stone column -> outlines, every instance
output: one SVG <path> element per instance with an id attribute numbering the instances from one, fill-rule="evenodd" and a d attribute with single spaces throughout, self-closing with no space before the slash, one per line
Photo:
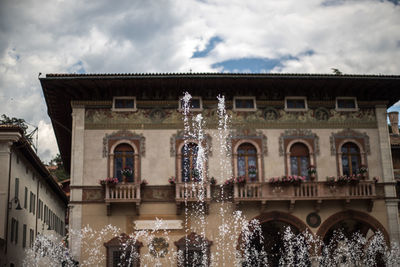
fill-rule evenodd
<path id="1" fill-rule="evenodd" d="M 388 229 L 391 240 L 392 241 L 399 243 L 400 239 L 399 219 L 398 208 L 395 189 L 394 180 L 393 166 L 392 161 L 391 148 L 387 123 L 386 106 L 382 105 L 377 105 L 375 111 L 376 109 L 376 115 L 378 127 L 380 150 L 381 161 L 382 171 L 383 177 L 382 178 L 383 182 L 392 184 L 387 184 L 384 188 L 385 196 L 385 200 L 387 213 L 388 223 Z"/>
<path id="2" fill-rule="evenodd" d="M 81 237 L 75 233 L 79 233 L 82 227 L 82 204 L 76 204 L 82 201 L 82 189 L 75 188 L 75 186 L 82 186 L 84 183 L 83 179 L 84 159 L 84 121 L 85 111 L 84 107 L 78 106 L 73 106 L 72 119 L 71 164 L 71 176 L 70 207 L 70 226 L 71 232 L 69 246 L 70 244 L 71 254 L 75 260 L 80 261 L 81 253 Z"/>

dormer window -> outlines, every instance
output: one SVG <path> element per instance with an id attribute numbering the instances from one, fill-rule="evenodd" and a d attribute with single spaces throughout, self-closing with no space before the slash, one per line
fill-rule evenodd
<path id="1" fill-rule="evenodd" d="M 136 111 L 136 97 L 114 97 L 113 102 L 113 111 Z"/>
<path id="2" fill-rule="evenodd" d="M 202 98 L 200 97 L 192 97 L 189 102 L 189 107 L 191 111 L 201 111 L 203 109 L 202 104 Z M 179 103 L 179 108 L 181 111 L 184 105 L 183 101 L 183 97 L 181 97 Z"/>
<path id="3" fill-rule="evenodd" d="M 256 104 L 255 97 L 234 97 L 233 102 L 233 109 L 237 111 L 255 111 L 256 109 Z"/>
<path id="4" fill-rule="evenodd" d="M 288 111 L 306 111 L 308 107 L 307 108 L 307 104 L 306 97 L 286 97 L 285 100 L 285 110 Z"/>
<path id="5" fill-rule="evenodd" d="M 337 97 L 336 100 L 336 110 L 341 111 L 355 111 L 358 109 L 357 102 L 355 97 Z"/>

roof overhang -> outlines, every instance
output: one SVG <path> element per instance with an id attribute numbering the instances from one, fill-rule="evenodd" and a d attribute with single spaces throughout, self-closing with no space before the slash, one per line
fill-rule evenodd
<path id="1" fill-rule="evenodd" d="M 71 111 L 71 101 L 99 101 L 112 100 L 112 96 L 136 96 L 139 100 L 154 99 L 178 99 L 186 90 L 193 95 L 214 99 L 219 94 L 225 95 L 228 99 L 236 95 L 255 95 L 264 98 L 284 99 L 285 95 L 307 96 L 311 99 L 333 100 L 337 96 L 354 96 L 363 101 L 383 101 L 388 107 L 400 100 L 400 76 L 368 75 L 336 75 L 314 74 L 236 74 L 204 73 L 194 74 L 185 74 L 48 74 L 40 80 L 48 109 L 48 113 L 51 119 L 65 168 L 68 172 L 70 167 L 72 122 Z"/>

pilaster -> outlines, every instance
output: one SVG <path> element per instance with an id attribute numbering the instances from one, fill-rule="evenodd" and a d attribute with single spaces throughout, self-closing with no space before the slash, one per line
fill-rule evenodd
<path id="1" fill-rule="evenodd" d="M 84 151 L 84 131 L 85 111 L 84 107 L 73 107 L 72 118 L 71 162 L 71 185 L 70 200 L 76 202 L 82 201 L 82 189 L 74 188 L 74 186 L 79 186 L 83 185 Z M 78 234 L 82 227 L 82 204 L 75 204 L 70 206 L 70 227 L 71 231 L 70 240 L 70 247 L 72 255 L 76 261 L 80 261 L 81 251 L 81 236 Z"/>
<path id="2" fill-rule="evenodd" d="M 394 183 L 394 177 L 390 141 L 387 120 L 386 106 L 376 105 L 376 114 L 378 127 L 380 151 L 382 171 L 382 178 L 383 182 L 388 183 L 384 187 L 386 202 L 385 200 L 386 205 L 388 220 L 388 230 L 391 240 L 398 243 L 400 242 L 400 236 L 398 207 L 397 203 L 396 194 Z"/>

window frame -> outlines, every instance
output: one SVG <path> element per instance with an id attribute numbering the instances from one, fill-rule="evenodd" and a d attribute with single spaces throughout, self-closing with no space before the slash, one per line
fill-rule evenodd
<path id="1" fill-rule="evenodd" d="M 356 97 L 336 97 L 335 102 L 335 110 L 338 111 L 357 111 L 359 110 L 358 106 L 357 99 Z M 338 105 L 338 100 L 354 100 L 355 106 L 354 108 L 340 108 Z"/>
<path id="2" fill-rule="evenodd" d="M 114 152 L 117 147 L 121 144 L 126 144 L 131 146 L 133 150 L 133 165 L 134 163 L 133 172 L 133 183 L 140 183 L 141 179 L 140 172 L 140 159 L 139 142 L 138 140 L 134 140 L 122 138 L 122 139 L 115 141 L 117 142 L 109 143 L 110 149 L 109 148 L 110 153 L 108 154 L 109 164 L 108 163 L 109 168 L 108 172 L 109 176 L 107 177 L 114 177 L 115 171 L 115 156 Z"/>
<path id="3" fill-rule="evenodd" d="M 191 99 L 197 99 L 199 100 L 199 104 L 201 106 L 198 108 L 191 108 L 188 110 L 193 111 L 203 111 L 203 104 L 202 97 L 200 96 L 192 96 Z M 180 96 L 182 97 L 179 97 L 178 110 L 181 111 L 183 110 L 182 103 L 184 96 Z"/>
<path id="4" fill-rule="evenodd" d="M 132 112 L 137 111 L 137 101 L 135 96 L 119 96 L 117 97 L 113 97 L 112 110 L 112 111 L 117 112 Z M 134 102 L 134 107 L 132 108 L 116 108 L 115 105 L 115 101 L 120 99 L 133 100 Z"/>
<path id="5" fill-rule="evenodd" d="M 234 177 L 239 177 L 238 170 L 238 150 L 241 145 L 248 143 L 254 146 L 256 150 L 256 160 L 257 164 L 256 169 L 257 167 L 257 173 L 256 180 L 250 182 L 259 182 L 263 181 L 264 177 L 263 168 L 262 158 L 261 145 L 256 142 L 255 140 L 249 139 L 240 139 L 238 140 L 233 140 L 234 145 L 232 147 L 232 156 L 233 164 L 232 164 Z M 250 177 L 246 177 L 246 181 L 248 181 Z"/>
<path id="6" fill-rule="evenodd" d="M 130 158 L 132 159 L 132 172 L 133 170 L 132 177 L 130 177 L 134 182 L 135 180 L 135 149 L 130 144 L 126 143 L 121 143 L 116 146 L 115 147 L 113 151 L 114 158 L 113 175 L 112 177 L 114 177 L 118 178 L 118 176 L 116 168 L 116 162 L 117 158 L 121 158 L 122 160 L 122 169 L 126 168 L 127 166 L 127 159 Z M 117 151 L 116 150 L 120 145 L 129 146 L 131 150 L 132 151 L 122 151 L 122 154 L 116 154 Z M 123 181 L 122 174 L 121 176 L 121 182 Z"/>
<path id="7" fill-rule="evenodd" d="M 258 154 L 257 147 L 252 144 L 248 142 L 243 142 L 238 146 L 236 151 L 237 155 L 237 160 L 236 158 L 237 166 L 237 178 L 239 175 L 239 159 L 240 157 L 244 157 L 245 167 L 245 177 L 246 181 L 250 181 L 252 180 L 249 173 L 249 169 L 250 165 L 249 163 L 249 159 L 251 156 L 255 158 L 256 166 L 255 165 L 257 172 L 255 178 L 255 180 L 251 182 L 255 182 L 259 181 L 258 163 L 258 159 L 257 154 Z M 243 154 L 239 154 L 239 150 L 241 147 L 245 147 L 241 149 L 244 149 L 247 151 Z M 252 154 L 248 153 L 249 150 L 254 148 L 256 154 Z"/>
<path id="8" fill-rule="evenodd" d="M 285 98 L 285 106 L 284 110 L 286 111 L 293 112 L 297 112 L 308 111 L 308 107 L 307 98 L 306 96 L 288 96 L 286 97 Z M 288 105 L 287 100 L 304 100 L 304 108 L 289 108 Z"/>
<path id="9" fill-rule="evenodd" d="M 256 96 L 234 96 L 233 99 L 233 111 L 248 112 L 253 112 L 257 110 Z M 253 101 L 254 107 L 252 108 L 237 108 L 236 105 L 236 100 L 238 100 L 239 99 L 251 99 Z"/>
<path id="10" fill-rule="evenodd" d="M 191 169 L 195 169 L 197 162 L 196 162 L 198 155 L 198 151 L 199 147 L 198 143 L 194 142 L 185 142 L 182 147 L 181 145 L 180 152 L 181 157 L 180 160 L 180 178 L 179 182 L 198 182 L 200 181 L 200 177 L 196 178 L 192 172 L 190 169 L 188 179 L 188 180 L 184 179 L 184 168 L 183 170 L 184 165 L 184 161 L 185 155 L 183 151 L 185 146 L 190 146 L 190 145 L 194 146 L 190 148 L 189 161 L 189 166 L 190 168 Z M 195 154 L 193 150 L 193 149 L 195 145 L 197 149 L 196 153 Z M 201 169 L 197 171 L 201 172 Z"/>
<path id="11" fill-rule="evenodd" d="M 312 152 L 311 154 L 312 148 L 310 145 L 303 141 L 298 140 L 296 141 L 291 143 L 289 147 L 288 145 L 289 156 L 288 154 L 289 161 L 288 159 L 289 166 L 288 164 L 288 173 L 290 173 L 290 175 L 305 176 L 306 176 L 308 180 L 309 178 L 308 172 L 306 175 L 299 174 L 300 171 L 301 173 L 301 156 L 293 156 L 292 153 L 293 153 L 292 150 L 293 149 L 295 145 L 300 144 L 306 147 L 307 151 L 308 152 L 306 156 L 308 159 L 308 164 L 307 168 L 308 170 L 310 166 L 313 166 L 311 158 Z M 297 165 L 298 171 L 295 175 L 292 171 L 292 157 L 296 157 L 297 162 L 298 166 Z"/>
<path id="12" fill-rule="evenodd" d="M 174 242 L 174 243 L 177 248 L 177 250 L 178 254 L 181 250 L 184 254 L 186 250 L 191 251 L 191 252 L 196 251 L 201 251 L 202 246 L 203 247 L 207 247 L 206 248 L 205 254 L 206 252 L 208 263 L 207 261 L 207 266 L 210 266 L 211 262 L 211 253 L 210 255 L 211 250 L 210 248 L 214 242 L 207 239 L 207 238 L 197 234 L 193 232 L 188 235 L 184 236 L 180 239 Z M 178 267 L 186 267 L 185 263 L 186 259 L 185 254 L 183 255 L 184 261 L 185 262 L 179 262 L 178 260 Z"/>
<path id="13" fill-rule="evenodd" d="M 340 175 L 345 175 L 343 169 L 343 157 L 344 153 L 342 151 L 343 146 L 344 146 L 351 143 L 352 144 L 358 148 L 358 152 L 357 154 L 359 159 L 358 160 L 359 168 L 364 165 L 365 167 L 363 156 L 365 154 L 362 149 L 362 147 L 359 143 L 354 140 L 347 140 L 343 142 L 342 142 L 339 147 L 338 159 L 339 161 Z M 351 169 L 352 171 L 352 163 L 349 160 L 349 176 L 354 175 L 355 175 L 359 172 L 357 171 L 354 173 L 353 171 L 350 172 Z M 350 155 L 353 153 L 348 153 L 345 155 Z"/>

